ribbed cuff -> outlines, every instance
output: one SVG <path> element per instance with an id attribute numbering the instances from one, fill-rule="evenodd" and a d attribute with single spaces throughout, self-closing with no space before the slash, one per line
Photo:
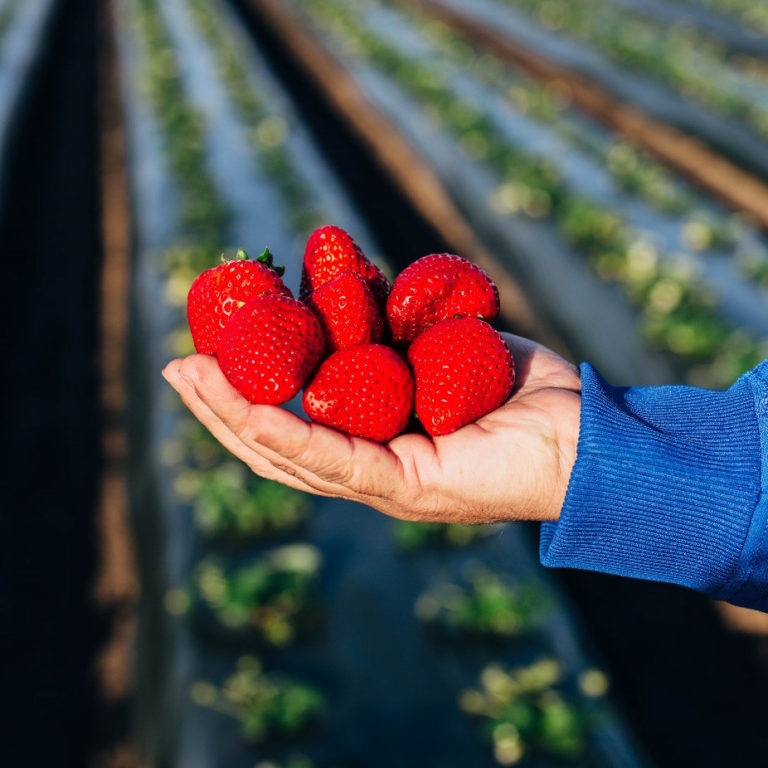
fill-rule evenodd
<path id="1" fill-rule="evenodd" d="M 766 506 L 761 501 L 761 448 L 753 380 L 760 369 L 740 379 L 726 392 L 684 387 L 615 388 L 607 384 L 590 364 L 582 364 L 582 412 L 577 457 L 559 521 L 542 525 L 540 554 L 543 565 L 585 569 L 688 586 L 722 599 L 738 599 L 745 582 L 745 546 L 752 538 L 757 562 L 765 566 L 765 541 L 757 530 L 756 509 Z"/>

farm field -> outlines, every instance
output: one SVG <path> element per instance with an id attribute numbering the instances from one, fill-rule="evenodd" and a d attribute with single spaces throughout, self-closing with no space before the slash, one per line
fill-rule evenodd
<path id="1" fill-rule="evenodd" d="M 538 563 L 538 527 L 524 523 L 484 526 L 405 523 L 339 499 L 312 497 L 255 476 L 194 420 L 159 374 L 168 360 L 194 352 L 186 317 L 187 292 L 196 275 L 242 247 L 253 257 L 268 247 L 297 297 L 304 245 L 314 228 L 331 222 L 345 228 L 390 279 L 424 253 L 458 252 L 486 269 L 498 285 L 503 310 L 497 326 L 543 342 L 575 362 L 588 359 L 614 384 L 688 384 L 722 390 L 768 355 L 768 25 L 760 5 L 729 0 L 167 0 L 0 0 L 0 234 L 19 287 L 4 308 L 6 328 L 16 322 L 5 392 L 4 498 L 1 614 L 13 633 L 3 639 L 3 660 L 57 648 L 46 664 L 8 668 L 22 690 L 15 738 L 32 766 L 56 756 L 60 765 L 261 768 L 532 766 L 759 766 L 768 746 L 761 710 L 768 673 L 768 629 L 761 615 L 724 608 L 689 590 L 594 574 L 546 570 Z M 48 742 L 30 736 L 50 720 Z M 298 397 L 285 406 L 301 415 Z"/>

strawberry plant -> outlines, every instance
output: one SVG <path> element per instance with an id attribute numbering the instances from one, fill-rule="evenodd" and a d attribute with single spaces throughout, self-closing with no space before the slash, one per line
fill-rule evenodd
<path id="1" fill-rule="evenodd" d="M 192 593 L 221 627 L 228 631 L 251 633 L 267 644 L 281 647 L 293 642 L 297 632 L 297 624 L 305 614 L 315 591 L 320 562 L 318 549 L 305 544 L 292 544 L 262 553 L 247 564 L 229 569 L 216 557 L 207 557 L 196 566 Z"/>
<path id="2" fill-rule="evenodd" d="M 526 667 L 518 667 L 508 671 L 494 664 L 488 666 L 481 672 L 479 688 L 465 690 L 458 701 L 463 712 L 483 720 L 483 732 L 493 746 L 494 757 L 500 765 L 516 764 L 529 754 L 544 753 L 568 761 L 576 760 L 584 753 L 587 734 L 590 729 L 590 720 L 585 709 L 573 695 L 569 696 L 564 693 L 565 672 L 561 664 L 553 658 L 543 658 Z M 602 695 L 607 687 L 604 675 L 590 670 L 581 676 L 582 688 L 595 697 Z"/>
<path id="3" fill-rule="evenodd" d="M 309 498 L 280 484 L 260 479 L 245 466 L 222 452 L 220 445 L 197 420 L 184 419 L 179 426 L 178 436 L 165 442 L 161 451 L 163 463 L 174 471 L 173 487 L 180 500 L 191 506 L 197 526 L 204 536 L 224 543 L 294 533 L 306 520 L 310 510 Z"/>
<path id="4" fill-rule="evenodd" d="M 310 503 L 306 496 L 301 495 L 282 485 L 255 478 L 248 468 L 237 462 L 227 461 L 220 464 L 212 471 L 186 470 L 179 475 L 176 486 L 181 496 L 189 500 L 193 507 L 197 524 L 205 535 L 214 538 L 233 541 L 254 536 L 260 537 L 294 532 L 306 519 L 310 509 Z"/>
<path id="5" fill-rule="evenodd" d="M 279 739 L 300 734 L 322 715 L 325 706 L 323 696 L 314 688 L 277 674 L 264 672 L 260 661 L 251 655 L 239 658 L 235 670 L 220 687 L 206 681 L 200 681 L 193 684 L 190 691 L 193 702 L 199 706 L 213 709 L 239 721 L 243 735 L 248 741 L 261 742 L 270 739 Z"/>
<path id="6" fill-rule="evenodd" d="M 459 583 L 439 583 L 432 586 L 419 596 L 414 607 L 416 615 L 421 621 L 444 632 L 479 637 L 511 637 L 530 633 L 539 628 L 545 611 L 546 599 L 540 590 L 528 585 L 516 585 L 500 575 L 482 567 L 476 567 Z"/>
<path id="7" fill-rule="evenodd" d="M 394 521 L 393 526 L 393 535 L 398 546 L 407 551 L 417 550 L 427 547 L 463 547 L 479 541 L 498 530 L 498 526 L 488 525 L 471 525 L 435 523 L 422 523 L 406 521 Z"/>

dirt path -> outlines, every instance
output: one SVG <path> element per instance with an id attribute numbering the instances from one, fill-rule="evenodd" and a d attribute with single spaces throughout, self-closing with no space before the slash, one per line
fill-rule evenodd
<path id="1" fill-rule="evenodd" d="M 99 429 L 98 318 L 100 264 L 98 168 L 95 97 L 95 0 L 71 0 L 60 4 L 43 62 L 29 90 L 8 177 L 8 194 L 0 225 L 7 284 L 0 310 L 7 361 L 0 381 L 3 433 L 0 467 L 3 513 L 0 539 L 2 636 L 1 658 L 9 667 L 6 679 L 14 692 L 10 712 L 10 753 L 23 755 L 25 765 L 83 766 L 91 745 L 96 714 L 93 680 L 88 673 L 105 626 L 91 602 L 89 589 L 96 565 L 95 521 L 100 465 Z"/>

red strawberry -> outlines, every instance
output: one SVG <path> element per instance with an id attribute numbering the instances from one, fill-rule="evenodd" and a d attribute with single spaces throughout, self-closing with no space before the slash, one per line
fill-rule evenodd
<path id="1" fill-rule="evenodd" d="M 404 430 L 412 413 L 414 388 L 412 376 L 406 364 L 396 352 L 387 346 L 375 344 L 362 344 L 337 351 L 324 361 L 305 391 L 303 401 L 304 410 L 314 420 L 350 434 L 381 442 L 389 441 Z"/>
<path id="2" fill-rule="evenodd" d="M 237 310 L 223 330 L 217 350 L 219 364 L 226 377 L 243 396 L 254 403 L 279 404 L 287 401 L 297 394 L 315 369 L 322 356 L 324 345 L 322 330 L 316 317 L 306 305 L 290 297 L 279 295 L 264 295 L 252 299 Z"/>
<path id="3" fill-rule="evenodd" d="M 362 276 L 367 282 L 374 296 L 383 308 L 389 288 L 388 280 L 380 270 L 367 259 L 353 238 L 340 227 L 330 225 L 316 229 L 308 239 L 305 250 L 300 291 L 300 296 L 304 301 L 318 288 L 344 271 L 352 271 Z"/>
<path id="4" fill-rule="evenodd" d="M 508 348 L 500 334 L 484 321 L 474 318 L 451 318 L 438 322 L 418 337 L 409 347 L 408 356 L 413 368 L 416 387 L 415 402 L 416 414 L 429 434 L 433 436 L 446 435 L 478 419 L 502 405 L 510 395 L 515 379 L 514 361 Z"/>
<path id="5" fill-rule="evenodd" d="M 283 267 L 272 267 L 272 256 L 267 248 L 257 260 L 250 260 L 246 252 L 240 248 L 235 258 L 202 272 L 194 281 L 188 294 L 187 305 L 188 320 L 196 351 L 203 354 L 214 355 L 223 329 L 236 309 L 253 297 L 266 294 L 292 295 L 281 279 Z"/>
<path id="6" fill-rule="evenodd" d="M 321 286 L 311 294 L 307 301 L 317 316 L 324 331 L 327 351 L 333 351 L 358 344 L 376 342 L 381 340 L 383 332 L 383 321 L 374 297 L 364 279 L 354 272 L 346 271 Z"/>
<path id="7" fill-rule="evenodd" d="M 395 342 L 410 342 L 430 326 L 441 320 L 456 316 L 477 317 L 491 322 L 497 317 L 499 310 L 499 297 L 497 288 L 488 276 L 477 266 L 458 256 L 450 254 L 431 254 L 417 260 L 400 273 L 394 282 L 387 301 L 386 314 Z"/>

